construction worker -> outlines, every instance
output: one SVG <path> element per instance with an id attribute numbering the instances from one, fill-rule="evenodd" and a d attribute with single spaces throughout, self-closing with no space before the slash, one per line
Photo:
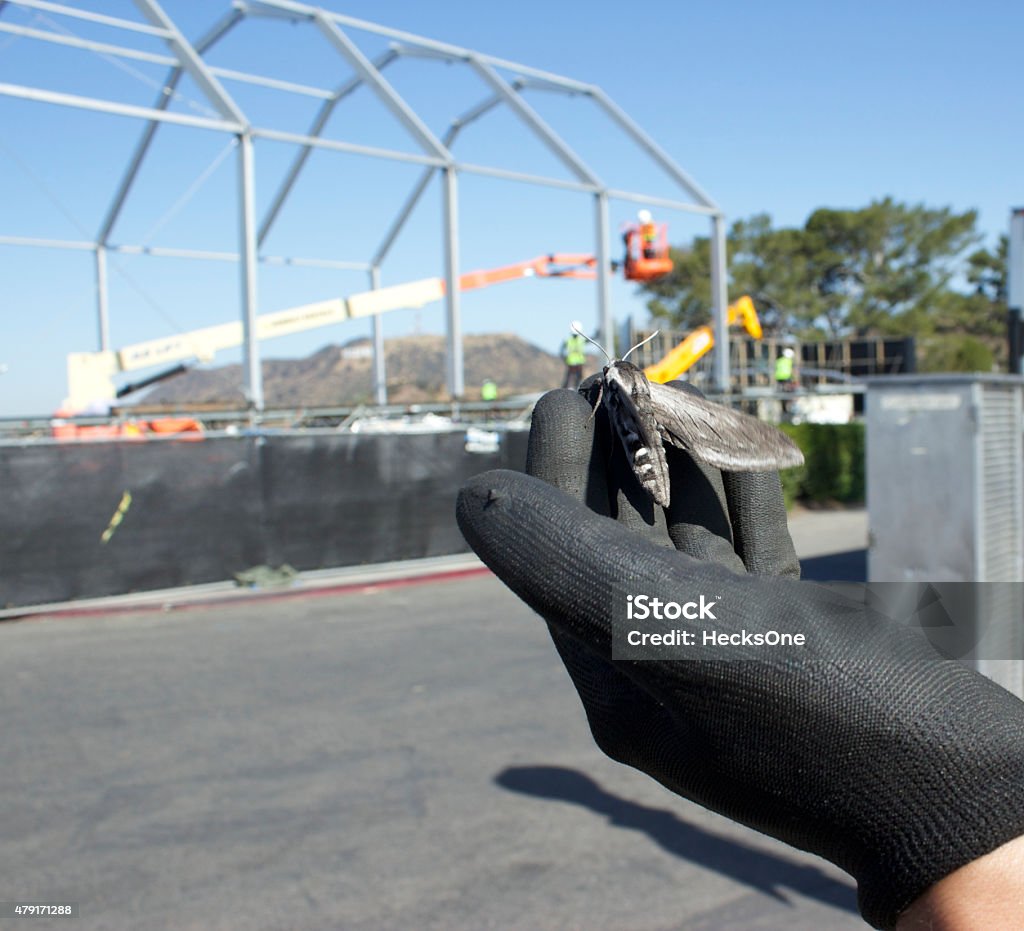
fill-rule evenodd
<path id="1" fill-rule="evenodd" d="M 582 380 L 583 366 L 586 361 L 585 349 L 587 340 L 582 336 L 583 324 L 577 320 L 571 323 L 572 330 L 571 334 L 562 345 L 562 355 L 566 365 L 566 370 L 562 388 L 578 388 Z"/>
<path id="2" fill-rule="evenodd" d="M 656 250 L 657 228 L 653 221 L 650 211 L 643 209 L 637 213 L 638 226 L 637 227 L 641 243 L 643 258 L 652 259 L 656 257 Z"/>
<path id="3" fill-rule="evenodd" d="M 486 401 L 493 401 L 497 399 L 498 393 L 498 389 L 497 385 L 492 379 L 488 378 L 483 383 L 481 387 L 481 400 Z"/>
<path id="4" fill-rule="evenodd" d="M 623 240 L 625 248 L 625 253 L 623 264 L 627 270 L 627 278 L 631 277 L 628 270 L 633 267 L 637 259 L 641 258 L 649 260 L 657 257 L 657 247 L 658 229 L 652 218 L 650 211 L 643 209 L 637 212 L 637 222 L 626 225 L 623 232 Z"/>
<path id="5" fill-rule="evenodd" d="M 791 390 L 795 387 L 794 370 L 794 364 L 795 354 L 792 348 L 786 346 L 781 355 L 777 357 L 775 365 L 775 378 L 776 386 L 785 390 Z"/>

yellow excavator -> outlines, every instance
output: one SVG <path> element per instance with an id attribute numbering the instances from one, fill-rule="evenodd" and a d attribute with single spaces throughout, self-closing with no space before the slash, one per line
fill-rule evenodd
<path id="1" fill-rule="evenodd" d="M 714 347 L 714 336 L 711 326 L 704 325 L 697 328 L 659 361 L 645 368 L 644 372 L 649 380 L 660 383 L 664 383 L 679 377 Z M 740 321 L 752 339 L 762 339 L 763 331 L 752 300 L 749 296 L 745 295 L 727 307 L 727 320 L 730 327 Z"/>

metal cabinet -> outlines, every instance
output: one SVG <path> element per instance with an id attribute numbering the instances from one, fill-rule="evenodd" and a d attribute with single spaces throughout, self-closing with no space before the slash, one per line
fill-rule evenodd
<path id="1" fill-rule="evenodd" d="M 1024 413 L 1024 377 L 991 375 L 931 375 L 869 379 L 866 403 L 866 476 L 869 525 L 868 579 L 872 585 L 901 583 L 906 586 L 934 587 L 929 597 L 945 597 L 976 624 L 970 663 L 1019 695 L 1024 695 L 1024 439 L 1021 420 Z"/>

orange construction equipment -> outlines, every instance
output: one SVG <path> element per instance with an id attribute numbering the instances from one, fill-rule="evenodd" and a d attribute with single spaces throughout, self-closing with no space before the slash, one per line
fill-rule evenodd
<path id="1" fill-rule="evenodd" d="M 177 435 L 187 439 L 202 439 L 204 428 L 198 420 L 188 417 L 167 417 L 148 420 L 130 420 L 107 424 L 79 424 L 67 419 L 74 416 L 73 412 L 63 409 L 57 411 L 51 423 L 51 434 L 54 438 L 64 440 L 145 440 L 149 434 Z"/>
<path id="2" fill-rule="evenodd" d="M 667 224 L 646 223 L 630 226 L 625 233 L 626 245 L 626 256 L 624 264 L 624 275 L 626 279 L 641 282 L 645 282 L 672 272 L 673 263 L 669 255 L 669 247 L 667 237 Z M 655 234 L 652 240 L 649 227 L 655 227 Z"/>
<path id="3" fill-rule="evenodd" d="M 466 273 L 460 276 L 460 290 L 465 291 L 526 277 L 556 277 L 580 279 L 596 279 L 596 257 L 591 254 L 582 254 L 556 253 L 497 268 Z"/>
<path id="4" fill-rule="evenodd" d="M 58 411 L 51 423 L 51 434 L 54 438 L 62 440 L 109 439 L 141 439 L 143 431 L 137 423 L 131 422 L 111 424 L 81 425 L 67 420 L 61 414 L 66 412 Z"/>
<path id="5" fill-rule="evenodd" d="M 158 434 L 203 434 L 203 424 L 191 417 L 165 417 L 150 420 L 145 422 L 145 426 L 152 432 Z"/>
<path id="6" fill-rule="evenodd" d="M 710 326 L 702 325 L 692 332 L 660 361 L 645 368 L 644 372 L 649 380 L 660 383 L 671 381 L 689 369 L 699 359 L 714 347 L 714 335 Z M 749 296 L 744 295 L 727 308 L 727 321 L 730 326 L 741 320 L 747 333 L 754 339 L 761 339 L 763 332 L 753 302 Z"/>
<path id="7" fill-rule="evenodd" d="M 114 384 L 115 375 L 185 360 L 211 361 L 217 352 L 244 344 L 242 321 L 233 321 L 96 353 L 71 353 L 68 357 L 68 385 L 69 411 L 55 414 L 61 437 L 101 436 L 98 429 L 61 421 L 77 412 L 83 412 L 97 403 L 125 395 L 186 370 L 185 363 L 119 389 Z M 446 286 L 445 278 L 433 277 L 259 315 L 254 322 L 257 340 L 287 335 L 399 309 L 419 308 L 444 297 Z M 596 279 L 599 265 L 594 254 L 552 253 L 510 265 L 462 274 L 459 280 L 460 290 L 468 291 L 503 282 L 532 277 L 545 278 Z M 625 263 L 626 278 L 643 282 L 671 270 L 672 264 L 667 258 L 666 230 L 662 223 L 654 251 L 664 258 L 645 258 L 640 228 L 637 228 L 636 259 Z M 133 435 L 126 428 L 102 426 L 102 430 L 115 431 L 115 436 Z M 167 432 L 154 425 L 151 432 Z M 610 270 L 617 270 L 619 263 L 613 262 Z"/>

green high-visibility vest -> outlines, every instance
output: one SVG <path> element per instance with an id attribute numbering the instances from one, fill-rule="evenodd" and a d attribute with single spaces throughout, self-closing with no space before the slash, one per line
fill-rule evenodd
<path id="1" fill-rule="evenodd" d="M 781 382 L 792 380 L 794 368 L 794 362 L 793 358 L 783 356 L 779 356 L 776 361 L 775 366 L 775 380 Z"/>
<path id="2" fill-rule="evenodd" d="M 486 380 L 481 387 L 481 399 L 485 401 L 491 401 L 496 399 L 498 395 L 498 388 L 495 382 L 491 380 Z"/>
<path id="3" fill-rule="evenodd" d="M 567 365 L 584 365 L 586 360 L 585 352 L 586 342 L 582 336 L 574 335 L 567 338 L 564 350 L 564 358 Z"/>

